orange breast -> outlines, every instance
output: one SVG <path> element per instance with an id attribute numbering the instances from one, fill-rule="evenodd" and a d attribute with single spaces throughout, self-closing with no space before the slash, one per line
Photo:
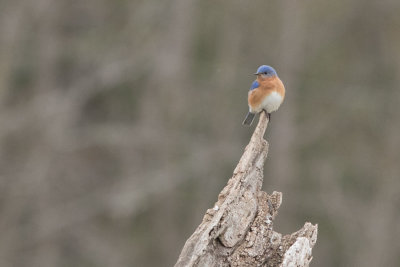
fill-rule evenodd
<path id="1" fill-rule="evenodd" d="M 272 77 L 261 80 L 259 78 L 258 81 L 260 85 L 259 87 L 253 90 L 249 91 L 248 97 L 248 101 L 249 105 L 252 110 L 253 111 L 257 112 L 261 111 L 262 107 L 260 107 L 265 97 L 266 97 L 273 92 L 275 92 L 279 93 L 282 97 L 282 100 L 285 96 L 285 89 L 283 84 L 281 80 L 277 77 Z"/>
<path id="2" fill-rule="evenodd" d="M 263 91 L 259 88 L 249 91 L 248 97 L 248 101 L 249 105 L 252 109 L 256 109 L 262 102 L 265 96 L 265 92 Z"/>

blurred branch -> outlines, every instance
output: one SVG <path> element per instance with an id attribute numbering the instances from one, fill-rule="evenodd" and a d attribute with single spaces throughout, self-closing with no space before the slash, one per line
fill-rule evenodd
<path id="1" fill-rule="evenodd" d="M 295 266 L 308 266 L 312 258 L 311 251 L 317 239 L 317 226 L 307 223 L 298 231 L 290 235 L 283 236 L 279 233 L 273 231 L 273 221 L 281 204 L 282 196 L 281 192 L 273 192 L 270 196 L 261 190 L 263 179 L 263 167 L 268 151 L 268 143 L 263 137 L 269 121 L 263 112 L 257 127 L 237 166 L 234 171 L 233 176 L 219 195 L 218 200 L 212 209 L 207 210 L 202 222 L 186 243 L 175 266 Z"/>

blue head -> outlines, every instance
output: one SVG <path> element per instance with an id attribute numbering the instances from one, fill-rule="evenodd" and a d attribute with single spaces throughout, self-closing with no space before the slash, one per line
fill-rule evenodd
<path id="1" fill-rule="evenodd" d="M 256 73 L 253 74 L 258 75 L 256 76 L 261 75 L 262 78 L 277 76 L 275 69 L 270 66 L 266 65 L 263 65 L 258 68 Z"/>

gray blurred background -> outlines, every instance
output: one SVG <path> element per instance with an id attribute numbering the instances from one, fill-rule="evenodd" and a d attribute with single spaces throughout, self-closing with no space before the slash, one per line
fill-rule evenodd
<path id="1" fill-rule="evenodd" d="M 186 240 L 199 224 L 206 209 L 211 207 L 232 173 L 254 128 L 244 128 L 241 123 L 247 111 L 247 92 L 254 77 L 252 73 L 262 64 L 274 65 L 287 90 L 286 100 L 278 112 L 274 113 L 266 135 L 271 147 L 265 168 L 264 190 L 270 193 L 275 190 L 283 192 L 283 202 L 274 230 L 287 234 L 300 228 L 306 220 L 319 224 L 318 242 L 314 250 L 312 266 L 400 266 L 400 118 L 400 0 L 315 1 L 271 0 L 200 1 L 108 0 L 1 0 L 0 5 L 0 266 L 42 267 L 169 266 L 174 264 Z"/>

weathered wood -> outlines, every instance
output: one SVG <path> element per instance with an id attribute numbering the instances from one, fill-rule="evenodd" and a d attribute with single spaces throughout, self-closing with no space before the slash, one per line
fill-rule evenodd
<path id="1" fill-rule="evenodd" d="M 282 193 L 274 192 L 270 195 L 261 190 L 263 179 L 263 167 L 268 151 L 268 142 L 262 138 L 268 125 L 268 117 L 262 112 L 257 126 L 231 178 L 225 187 L 220 193 L 217 201 L 212 209 L 208 209 L 201 224 L 187 241 L 175 266 L 179 267 L 184 266 L 308 266 L 312 258 L 311 253 L 317 239 L 317 226 L 307 223 L 298 231 L 290 235 L 283 236 L 273 230 L 273 223 L 282 199 Z"/>

